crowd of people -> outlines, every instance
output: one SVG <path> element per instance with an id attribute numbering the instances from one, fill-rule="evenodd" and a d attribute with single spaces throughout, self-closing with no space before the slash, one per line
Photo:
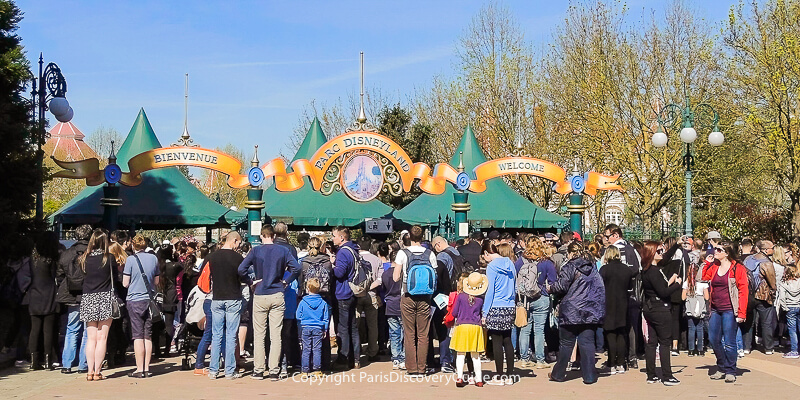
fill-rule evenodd
<path id="1" fill-rule="evenodd" d="M 233 230 L 218 243 L 203 244 L 188 236 L 155 245 L 144 236 L 80 226 L 74 231 L 76 242 L 65 250 L 54 233 L 40 234 L 35 241 L 20 237 L 2 275 L 2 303 L 10 321 L 2 338 L 3 352 L 16 351 L 19 362 L 30 362 L 30 368 L 83 373 L 88 381 L 104 380 L 103 369 L 126 365 L 131 351 L 136 365 L 127 375 L 138 379 L 151 377 L 150 362 L 195 345 L 187 337 L 196 335 L 194 376 L 283 380 L 292 373 L 315 376 L 361 368 L 367 363 L 391 361 L 391 368 L 417 377 L 437 373 L 456 373 L 456 386 L 513 385 L 520 380 L 519 368 L 535 371 L 549 369 L 549 381 L 565 381 L 569 371 L 579 370 L 585 384 L 595 383 L 600 373 L 610 376 L 637 369 L 644 358 L 646 383 L 680 384 L 672 372 L 671 359 L 684 351 L 689 357 L 704 356 L 710 347 L 717 361 L 711 379 L 736 382 L 736 362 L 758 346 L 767 355 L 785 347 L 785 358 L 797 358 L 800 317 L 800 273 L 795 264 L 797 243 L 777 245 L 767 240 L 731 242 L 713 230 L 703 239 L 687 237 L 641 242 L 626 240 L 620 227 L 611 224 L 589 241 L 574 233 L 550 234 L 477 232 L 453 244 L 438 235 L 427 241 L 423 227 L 413 226 L 396 240 L 377 241 L 364 235 L 356 240 L 346 226 L 318 236 L 298 232 L 291 243 L 286 223 L 263 226 L 258 246 L 252 246 Z M 481 363 L 494 361 L 494 373 L 485 373 Z M 608 356 L 599 368 L 595 366 L 603 352 Z"/>

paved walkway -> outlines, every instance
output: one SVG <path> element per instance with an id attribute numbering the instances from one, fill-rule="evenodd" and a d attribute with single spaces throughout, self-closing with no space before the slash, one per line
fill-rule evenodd
<path id="1" fill-rule="evenodd" d="M 569 381 L 562 383 L 548 382 L 546 375 L 549 370 L 535 370 L 538 376 L 532 377 L 530 370 L 520 370 L 522 377 L 520 382 L 512 386 L 495 386 L 456 388 L 451 375 L 435 374 L 420 382 L 407 381 L 405 374 L 392 371 L 390 362 L 375 363 L 359 370 L 327 376 L 324 382 L 303 382 L 298 378 L 277 382 L 250 380 L 249 376 L 233 381 L 222 379 L 212 381 L 205 377 L 194 376 L 191 371 L 180 371 L 180 359 L 172 358 L 153 365 L 152 370 L 156 375 L 148 379 L 133 379 L 126 376 L 132 367 L 114 369 L 104 372 L 110 378 L 101 382 L 86 382 L 83 375 L 65 375 L 55 371 L 28 371 L 12 367 L 0 371 L 0 399 L 181 399 L 209 399 L 254 398 L 347 400 L 471 398 L 488 398 L 518 399 L 535 395 L 538 399 L 742 399 L 768 395 L 770 399 L 795 397 L 800 389 L 800 360 L 784 360 L 777 354 L 767 357 L 757 352 L 739 361 L 742 374 L 734 385 L 708 379 L 709 369 L 714 363 L 713 355 L 691 358 L 682 353 L 680 357 L 673 357 L 673 366 L 682 385 L 669 388 L 660 384 L 648 385 L 643 372 L 629 372 L 623 375 L 607 376 L 603 373 L 595 385 L 583 385 L 578 372 L 571 372 Z M 493 369 L 493 363 L 483 363 L 484 369 Z"/>

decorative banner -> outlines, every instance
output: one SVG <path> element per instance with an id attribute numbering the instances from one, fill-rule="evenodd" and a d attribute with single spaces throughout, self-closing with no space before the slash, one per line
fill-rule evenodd
<path id="1" fill-rule="evenodd" d="M 235 188 L 247 186 L 249 182 L 248 176 L 240 174 L 242 167 L 241 162 L 235 158 L 217 151 L 193 147 L 176 146 L 151 150 L 137 155 L 128 161 L 129 172 L 124 174 L 121 180 L 124 185 L 133 186 L 141 184 L 141 173 L 153 169 L 180 166 L 191 166 L 209 169 L 229 175 L 228 184 Z"/>
<path id="2" fill-rule="evenodd" d="M 618 183 L 619 175 L 610 176 L 592 172 L 573 177 L 568 182 L 565 170 L 553 163 L 528 157 L 509 157 L 485 162 L 473 168 L 474 180 L 466 173 L 460 173 L 449 164 L 441 163 L 434 166 L 433 171 L 426 163 L 413 163 L 409 156 L 397 143 L 378 133 L 363 131 L 356 131 L 339 136 L 329 141 L 316 151 L 310 160 L 300 159 L 291 164 L 292 172 L 287 172 L 285 161 L 279 157 L 259 167 L 250 168 L 246 174 L 241 174 L 242 166 L 240 161 L 224 153 L 201 148 L 180 146 L 156 149 L 136 155 L 128 162 L 129 172 L 123 173 L 114 165 L 107 167 L 108 171 L 100 170 L 97 158 L 73 162 L 53 160 L 65 170 L 57 172 L 53 177 L 77 179 L 86 179 L 86 185 L 93 186 L 106 182 L 117 181 L 128 186 L 135 186 L 142 182 L 141 173 L 158 168 L 182 166 L 192 166 L 214 170 L 229 176 L 228 183 L 232 188 L 242 188 L 249 185 L 258 186 L 266 179 L 273 177 L 277 191 L 295 191 L 305 184 L 305 177 L 309 178 L 315 190 L 320 191 L 324 175 L 333 162 L 345 154 L 357 150 L 367 150 L 382 155 L 395 166 L 405 192 L 410 191 L 415 181 L 422 191 L 435 195 L 444 193 L 448 182 L 453 183 L 459 189 L 478 193 L 486 191 L 486 180 L 508 175 L 532 175 L 555 182 L 554 188 L 559 194 L 576 193 L 596 194 L 598 190 L 622 190 Z M 374 190 L 370 190 L 370 195 L 363 198 L 374 198 Z M 348 179 L 342 179 L 343 184 L 348 184 Z"/>
<path id="3" fill-rule="evenodd" d="M 64 169 L 53 174 L 52 177 L 56 178 L 79 179 L 85 179 L 88 186 L 94 186 L 99 185 L 105 182 L 104 171 L 99 169 L 99 160 L 95 158 L 92 158 L 79 161 L 61 161 L 51 156 L 51 158 L 56 164 Z"/>
<path id="4" fill-rule="evenodd" d="M 602 174 L 595 172 L 588 172 L 585 176 L 585 186 L 584 193 L 585 193 L 591 196 L 595 196 L 598 190 L 604 190 L 609 191 L 614 190 L 623 191 L 623 189 L 618 183 L 620 175 L 619 174 L 612 176 Z"/>
<path id="5" fill-rule="evenodd" d="M 474 168 L 476 178 L 471 184 L 469 190 L 473 192 L 482 192 L 486 190 L 485 182 L 490 179 L 506 175 L 515 175 L 519 174 L 536 176 L 556 182 L 556 191 L 563 194 L 570 192 L 570 183 L 565 181 L 566 173 L 564 169 L 555 164 L 548 162 L 528 157 L 508 157 L 495 160 L 488 161 L 481 164 Z"/>

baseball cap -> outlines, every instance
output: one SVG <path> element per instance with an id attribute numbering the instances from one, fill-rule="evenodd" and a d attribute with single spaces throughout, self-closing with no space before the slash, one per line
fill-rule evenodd
<path id="1" fill-rule="evenodd" d="M 557 238 L 557 236 L 555 234 L 548 232 L 544 234 L 545 239 L 548 240 L 556 240 Z"/>
<path id="2" fill-rule="evenodd" d="M 721 239 L 721 236 L 719 232 L 714 230 L 713 231 L 709 231 L 706 235 L 706 239 Z"/>
<path id="3" fill-rule="evenodd" d="M 500 238 L 500 233 L 496 230 L 492 230 L 488 235 L 488 239 L 492 240 L 496 240 Z"/>

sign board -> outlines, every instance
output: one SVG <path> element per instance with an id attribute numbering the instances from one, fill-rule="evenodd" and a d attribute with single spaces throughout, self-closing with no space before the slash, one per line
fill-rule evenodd
<path id="1" fill-rule="evenodd" d="M 262 225 L 262 221 L 258 220 L 256 221 L 251 221 L 250 223 L 250 227 L 249 231 L 251 236 L 259 237 L 261 233 Z"/>
<path id="2" fill-rule="evenodd" d="M 458 224 L 458 236 L 461 237 L 465 237 L 469 236 L 469 224 L 466 222 L 462 222 Z"/>
<path id="3" fill-rule="evenodd" d="M 365 222 L 366 228 L 366 233 L 388 234 L 393 232 L 393 221 L 390 219 L 373 219 Z"/>

